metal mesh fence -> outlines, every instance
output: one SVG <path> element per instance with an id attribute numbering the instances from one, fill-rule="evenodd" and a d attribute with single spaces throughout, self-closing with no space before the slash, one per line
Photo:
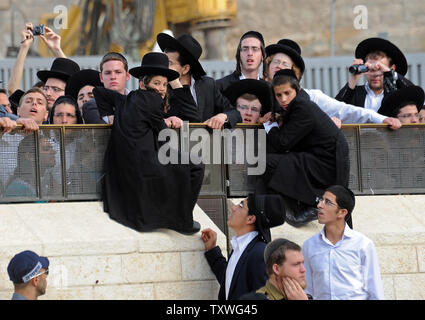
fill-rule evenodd
<path id="1" fill-rule="evenodd" d="M 26 134 L 20 128 L 9 134 L 0 135 L 0 203 L 16 202 L 87 200 L 99 200 L 101 196 L 101 184 L 104 153 L 108 144 L 111 126 L 42 126 L 39 132 Z M 407 125 L 396 131 L 392 131 L 382 125 L 344 125 L 342 130 L 348 142 L 350 153 L 350 174 L 349 187 L 357 194 L 412 194 L 425 193 L 425 125 Z M 222 143 L 219 147 L 222 164 L 213 163 L 207 164 L 200 196 L 212 198 L 228 197 L 243 197 L 254 191 L 256 178 L 248 173 L 249 166 L 245 164 L 235 164 L 237 140 L 232 140 L 232 149 L 233 163 L 224 164 L 224 154 L 230 150 Z M 190 139 L 194 128 L 204 127 L 196 124 L 187 129 L 189 140 L 185 142 L 190 150 L 200 141 Z M 217 146 L 210 145 L 210 153 L 216 152 Z M 239 126 L 237 128 L 244 130 L 253 127 Z M 254 154 L 259 153 L 254 142 Z M 214 143 L 212 137 L 208 143 Z"/>

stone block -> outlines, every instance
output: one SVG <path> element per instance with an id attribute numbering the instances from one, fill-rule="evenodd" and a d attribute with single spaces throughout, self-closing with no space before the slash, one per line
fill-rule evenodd
<path id="1" fill-rule="evenodd" d="M 393 278 L 392 276 L 388 276 L 382 275 L 382 283 L 383 287 L 384 295 L 385 300 L 395 300 L 394 283 Z"/>
<path id="2" fill-rule="evenodd" d="M 416 248 L 413 246 L 386 246 L 382 247 L 376 247 L 379 263 L 380 269 L 382 274 L 390 274 L 409 273 L 413 273 L 418 272 L 418 266 Z"/>
<path id="3" fill-rule="evenodd" d="M 154 285 L 151 283 L 148 284 L 134 285 L 130 285 L 96 286 L 94 289 L 94 299 L 97 300 L 154 300 Z"/>
<path id="4" fill-rule="evenodd" d="M 9 263 L 10 259 L 6 259 L 2 258 L 0 260 L 0 290 L 6 290 L 13 291 L 13 285 L 9 278 L 7 271 L 7 267 Z"/>
<path id="5" fill-rule="evenodd" d="M 81 256 L 57 258 L 56 267 L 58 271 L 58 277 L 61 277 L 61 281 L 52 279 L 52 281 L 60 287 L 89 286 L 109 284 L 115 284 L 124 283 L 123 278 L 121 265 L 122 261 L 120 255 L 111 255 L 109 256 Z M 56 265 L 52 260 L 52 266 Z"/>
<path id="6" fill-rule="evenodd" d="M 159 252 L 204 251 L 205 249 L 204 245 L 201 239 L 201 232 L 191 235 L 185 235 L 169 229 L 159 229 L 152 232 L 138 233 L 137 235 L 139 248 L 139 252 Z M 221 248 L 226 247 L 226 237 L 217 226 L 215 226 L 211 219 L 206 215 L 198 205 L 196 205 L 193 212 L 194 220 L 198 221 L 201 226 L 201 230 L 208 227 L 217 232 L 217 243 Z"/>
<path id="7" fill-rule="evenodd" d="M 182 278 L 181 262 L 180 255 L 177 251 L 176 253 L 150 253 L 143 254 L 141 253 L 122 256 L 122 268 L 124 283 L 162 282 L 173 281 L 180 281 Z"/>
<path id="8" fill-rule="evenodd" d="M 204 251 L 201 252 L 183 252 L 179 254 L 181 254 L 182 268 L 182 277 L 184 281 L 193 280 L 216 280 L 215 276 L 212 272 L 210 267 L 204 255 Z"/>
<path id="9" fill-rule="evenodd" d="M 19 217 L 31 228 L 38 239 L 43 242 L 45 250 L 44 249 L 43 254 L 50 256 L 105 254 L 114 253 L 128 253 L 137 251 L 137 241 L 132 230 L 110 219 L 106 213 L 104 213 L 100 202 L 95 202 L 75 203 L 69 202 L 67 203 L 29 204 L 24 204 L 14 205 Z"/>
<path id="10" fill-rule="evenodd" d="M 394 281 L 395 295 L 397 300 L 425 300 L 425 274 L 407 274 L 403 275 L 394 275 Z"/>
<path id="11" fill-rule="evenodd" d="M 425 246 L 418 246 L 417 249 L 418 260 L 419 266 L 419 272 L 424 273 L 425 273 Z"/>
<path id="12" fill-rule="evenodd" d="M 155 299 L 158 300 L 216 300 L 218 297 L 219 286 L 217 281 L 213 280 L 208 281 L 193 281 L 161 283 L 155 283 Z"/>
<path id="13" fill-rule="evenodd" d="M 50 287 L 48 281 L 48 286 L 45 295 L 39 297 L 38 300 L 94 300 L 94 290 L 92 286 L 84 287 L 62 288 L 59 289 Z"/>
<path id="14" fill-rule="evenodd" d="M 42 243 L 40 238 L 35 234 L 34 230 L 29 227 L 25 220 L 20 217 L 14 205 L 7 205 L 1 204 L 0 209 L 1 222 L 0 225 L 0 257 L 9 258 L 9 260 L 16 254 L 25 250 L 32 250 L 39 254 L 42 254 Z"/>

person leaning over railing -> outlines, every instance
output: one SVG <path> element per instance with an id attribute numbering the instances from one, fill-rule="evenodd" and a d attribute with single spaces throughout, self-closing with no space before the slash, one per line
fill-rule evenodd
<path id="1" fill-rule="evenodd" d="M 349 151 L 347 142 L 343 134 L 326 114 L 313 102 L 301 95 L 301 87 L 294 71 L 290 69 L 283 69 L 275 73 L 272 85 L 274 95 L 280 106 L 279 115 L 277 121 L 264 123 L 264 127 L 267 133 L 267 147 L 266 172 L 257 180 L 256 193 L 277 193 L 285 197 L 286 219 L 288 223 L 294 226 L 302 225 L 317 218 L 317 210 L 315 206 L 317 194 L 322 194 L 325 188 L 336 183 L 348 186 L 349 170 Z"/>
<path id="2" fill-rule="evenodd" d="M 328 96 L 320 90 L 314 89 L 302 89 L 300 93 L 305 98 L 309 99 L 316 104 L 337 124 L 360 123 L 385 123 L 389 125 L 391 129 L 395 130 L 401 128 L 401 123 L 398 119 L 384 116 L 372 110 L 358 107 L 339 101 Z M 267 55 L 266 62 L 265 80 L 271 83 L 274 75 L 278 70 L 285 69 L 293 69 L 297 77 L 300 81 L 305 67 L 301 54 L 301 49 L 298 44 L 291 40 L 287 39 L 282 39 L 276 44 L 270 45 L 266 47 L 266 51 Z"/>
<path id="3" fill-rule="evenodd" d="M 425 106 L 423 106 L 421 110 L 419 112 L 419 122 L 421 123 L 425 123 Z"/>
<path id="4" fill-rule="evenodd" d="M 378 112 L 385 115 L 396 117 L 404 124 L 413 123 L 419 123 L 421 116 L 420 112 L 423 107 L 425 95 L 424 91 L 421 87 L 417 86 L 404 87 L 406 88 L 399 89 L 390 93 L 384 97 L 380 108 Z"/>
<path id="5" fill-rule="evenodd" d="M 184 234 L 192 234 L 200 231 L 200 224 L 193 220 L 193 212 L 202 184 L 204 173 L 204 164 L 197 165 L 192 163 L 162 163 L 158 138 L 160 132 L 165 129 L 178 127 L 180 123 L 166 118 L 164 110 L 165 87 L 167 82 L 177 79 L 180 75 L 175 71 L 168 68 L 168 57 L 162 53 L 157 53 L 153 55 L 149 53 L 142 58 L 142 66 L 138 69 L 139 76 L 152 76 L 151 81 L 158 80 L 154 87 L 149 88 L 150 84 L 137 90 L 132 91 L 126 96 L 116 91 L 97 87 L 93 91 L 99 110 L 109 110 L 115 106 L 114 123 L 104 161 L 104 175 L 102 189 L 102 198 L 104 209 L 111 218 L 126 226 L 139 231 L 149 231 L 159 228 L 168 228 Z M 146 63 L 151 57 L 150 64 Z"/>

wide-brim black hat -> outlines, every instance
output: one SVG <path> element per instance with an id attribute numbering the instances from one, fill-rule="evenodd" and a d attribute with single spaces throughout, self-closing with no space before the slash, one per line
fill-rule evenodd
<path id="1" fill-rule="evenodd" d="M 99 86 L 103 87 L 103 83 L 100 80 L 100 72 L 96 70 L 88 69 L 83 70 L 79 71 L 71 76 L 68 80 L 65 89 L 65 95 L 72 96 L 76 101 L 78 98 L 78 94 L 80 89 L 88 85 L 95 87 Z"/>
<path id="2" fill-rule="evenodd" d="M 43 70 L 37 72 L 37 76 L 41 81 L 46 82 L 50 78 L 56 78 L 62 80 L 66 82 L 69 78 L 71 76 L 80 70 L 79 65 L 74 61 L 70 59 L 66 58 L 56 58 L 53 62 L 50 70 Z"/>
<path id="3" fill-rule="evenodd" d="M 293 61 L 296 66 L 300 68 L 301 74 L 303 74 L 305 70 L 305 64 L 303 59 L 301 55 L 301 49 L 299 45 L 295 41 L 288 39 L 280 39 L 277 44 L 270 45 L 265 48 L 267 57 L 277 53 L 283 53 L 289 56 Z"/>
<path id="4" fill-rule="evenodd" d="M 176 39 L 176 38 L 164 33 L 159 33 L 157 37 L 157 42 L 162 51 L 164 51 L 167 49 L 171 49 L 175 50 L 186 59 L 191 67 L 191 72 L 195 79 L 205 75 L 207 75 L 198 59 L 201 57 L 202 52 L 202 48 L 198 41 L 189 34 L 184 34 Z"/>
<path id="5" fill-rule="evenodd" d="M 396 67 L 396 72 L 405 76 L 408 70 L 408 66 L 406 58 L 400 49 L 388 40 L 380 38 L 369 38 L 360 42 L 356 48 L 355 53 L 355 57 L 358 59 L 362 59 L 365 63 L 365 59 L 368 54 L 374 51 L 381 51 L 387 54 L 392 60 Z"/>
<path id="6" fill-rule="evenodd" d="M 425 96 L 424 90 L 418 86 L 410 86 L 403 88 L 399 89 L 385 96 L 378 111 L 381 114 L 389 117 L 393 117 L 394 110 L 400 108 L 403 104 L 410 103 L 414 103 L 416 106 L 419 112 L 422 108 L 424 104 Z"/>
<path id="7" fill-rule="evenodd" d="M 231 84 L 223 93 L 229 100 L 232 105 L 236 107 L 236 102 L 239 97 L 246 93 L 252 94 L 256 96 L 262 105 L 261 110 L 261 115 L 263 115 L 270 111 L 273 103 L 271 87 L 268 83 L 262 80 L 250 79 L 242 79 L 244 80 L 237 81 Z"/>
<path id="8" fill-rule="evenodd" d="M 255 224 L 258 232 L 262 236 L 266 243 L 268 243 L 271 241 L 271 237 L 270 228 L 272 228 L 284 224 L 286 216 L 286 213 L 283 200 L 281 196 L 276 194 L 258 195 L 252 194 L 248 194 L 248 206 L 249 210 L 248 214 L 256 216 Z"/>
<path id="9" fill-rule="evenodd" d="M 160 75 L 166 77 L 170 81 L 177 79 L 179 77 L 179 73 L 169 68 L 169 60 L 166 54 L 158 52 L 151 52 L 144 55 L 141 62 L 141 66 L 130 69 L 129 72 L 131 75 L 139 79 L 145 75 Z"/>

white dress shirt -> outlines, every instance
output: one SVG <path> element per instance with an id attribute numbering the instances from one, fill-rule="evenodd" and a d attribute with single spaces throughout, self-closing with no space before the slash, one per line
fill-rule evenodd
<path id="1" fill-rule="evenodd" d="M 342 238 L 334 245 L 325 237 L 325 227 L 317 234 L 305 241 L 303 248 L 303 253 L 305 261 L 307 287 L 306 292 L 312 295 L 313 299 L 324 300 L 377 300 L 384 299 L 383 289 L 377 256 L 373 242 L 368 238 L 362 234 L 349 228 L 346 223 Z"/>
<path id="2" fill-rule="evenodd" d="M 226 278 L 225 285 L 226 301 L 228 298 L 229 290 L 230 288 L 234 272 L 238 262 L 241 256 L 248 245 L 258 234 L 256 230 L 243 235 L 239 237 L 233 236 L 231 240 L 231 243 L 233 251 L 229 259 L 226 270 Z"/>
<path id="3" fill-rule="evenodd" d="M 364 106 L 365 109 L 370 109 L 376 111 L 378 111 L 381 105 L 382 101 L 384 97 L 384 89 L 380 94 L 376 95 L 369 86 L 367 81 L 364 86 L 367 94 L 366 95 Z"/>
<path id="4" fill-rule="evenodd" d="M 239 80 L 242 80 L 247 79 L 245 75 L 241 72 L 241 77 L 240 75 Z M 260 80 L 260 76 L 258 73 L 256 80 Z"/>
<path id="5" fill-rule="evenodd" d="M 326 113 L 330 117 L 336 117 L 340 119 L 343 124 L 356 123 L 381 123 L 388 117 L 383 115 L 379 114 L 373 110 L 356 106 L 342 102 L 330 97 L 324 93 L 320 90 L 316 89 L 304 89 L 309 96 L 311 100 L 318 105 L 320 109 Z"/>
<path id="6" fill-rule="evenodd" d="M 190 91 L 196 104 L 197 105 L 198 105 L 196 91 L 194 85 L 195 87 L 195 80 L 192 75 L 191 78 L 191 80 Z"/>

